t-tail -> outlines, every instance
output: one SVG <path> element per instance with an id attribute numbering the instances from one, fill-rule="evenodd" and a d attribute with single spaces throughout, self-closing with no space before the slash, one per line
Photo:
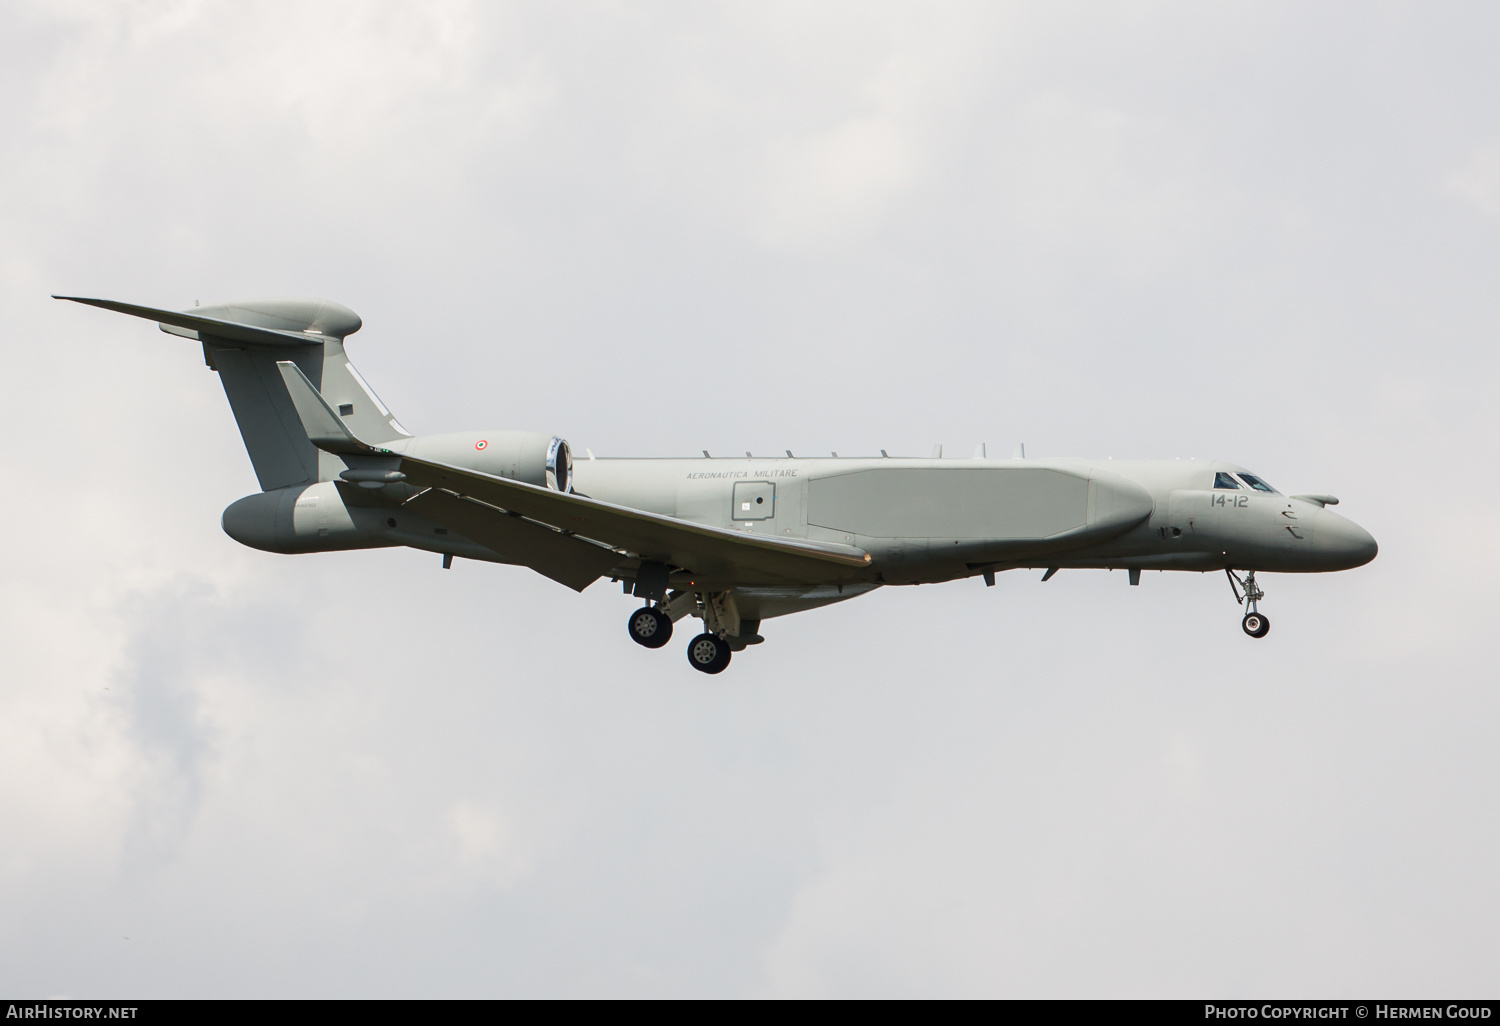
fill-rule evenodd
<path id="1" fill-rule="evenodd" d="M 157 321 L 162 331 L 201 342 L 207 366 L 218 373 L 263 492 L 335 479 L 346 465 L 317 447 L 308 438 L 276 363 L 292 360 L 354 435 L 375 444 L 410 437 L 350 362 L 345 351 L 345 339 L 362 327 L 360 316 L 340 304 L 319 299 L 277 298 L 215 304 L 184 311 L 163 310 L 107 300 L 67 296 L 55 297 Z"/>

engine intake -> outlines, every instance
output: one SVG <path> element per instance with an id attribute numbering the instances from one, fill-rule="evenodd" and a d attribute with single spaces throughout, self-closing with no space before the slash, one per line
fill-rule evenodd
<path id="1" fill-rule="evenodd" d="M 573 465 L 570 447 L 566 441 L 558 437 L 554 437 L 550 440 L 546 462 L 546 487 L 565 493 L 572 491 L 573 475 Z"/>

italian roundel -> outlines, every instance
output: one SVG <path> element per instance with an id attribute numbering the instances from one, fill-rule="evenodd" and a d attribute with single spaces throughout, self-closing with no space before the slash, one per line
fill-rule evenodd
<path id="1" fill-rule="evenodd" d="M 481 439 L 475 442 L 475 446 L 476 450 L 484 450 L 487 446 L 487 440 Z"/>

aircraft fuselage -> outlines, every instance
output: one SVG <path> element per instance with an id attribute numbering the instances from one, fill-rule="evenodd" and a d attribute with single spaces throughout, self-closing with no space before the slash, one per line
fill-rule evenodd
<path id="1" fill-rule="evenodd" d="M 828 584 L 930 584 L 1020 567 L 1221 571 L 1319 572 L 1352 568 L 1373 559 L 1377 544 L 1361 527 L 1316 502 L 1244 486 L 1213 488 L 1216 475 L 1245 473 L 1233 463 L 1197 460 L 804 458 L 579 459 L 574 465 L 574 491 L 617 505 L 746 533 L 847 544 L 872 554 L 868 569 L 830 572 Z M 226 510 L 225 529 L 240 541 L 273 551 L 304 552 L 395 545 L 492 560 L 495 554 L 399 507 L 409 491 L 397 485 L 372 494 L 336 481 L 249 496 L 258 509 L 280 508 L 281 531 L 249 528 L 250 519 Z M 486 433 L 411 438 L 390 448 L 502 475 L 479 445 Z"/>

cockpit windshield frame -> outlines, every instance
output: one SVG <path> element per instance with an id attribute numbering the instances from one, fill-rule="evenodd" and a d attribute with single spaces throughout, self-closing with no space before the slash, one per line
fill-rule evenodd
<path id="1" fill-rule="evenodd" d="M 1222 472 L 1216 472 L 1215 480 L 1213 486 L 1214 489 L 1240 489 L 1243 487 L 1230 473 Z"/>
<path id="2" fill-rule="evenodd" d="M 1273 494 L 1281 494 L 1265 480 L 1255 475 L 1246 473 L 1239 473 L 1237 476 L 1247 485 L 1256 491 Z"/>

